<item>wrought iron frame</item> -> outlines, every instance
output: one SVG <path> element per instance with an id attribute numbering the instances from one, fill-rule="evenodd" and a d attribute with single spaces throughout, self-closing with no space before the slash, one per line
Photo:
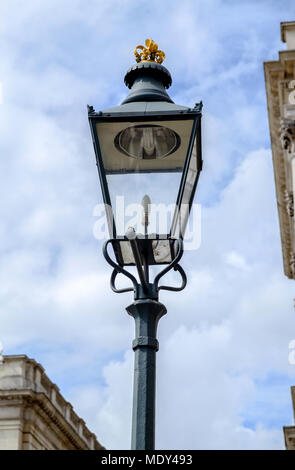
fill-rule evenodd
<path id="1" fill-rule="evenodd" d="M 112 259 L 108 252 L 108 247 L 115 239 L 110 239 L 103 244 L 103 254 L 107 262 L 113 267 L 113 271 L 111 275 L 110 282 L 111 289 L 116 293 L 134 292 L 134 300 L 147 299 L 158 300 L 159 290 L 180 291 L 186 287 L 187 279 L 185 272 L 178 262 L 181 260 L 183 253 L 183 240 L 180 238 L 174 242 L 176 245 L 176 251 L 172 260 L 168 265 L 157 274 L 152 282 L 149 281 L 149 268 L 144 251 L 140 251 L 138 245 L 136 237 L 135 239 L 129 241 L 133 254 L 138 275 L 140 282 L 136 279 L 136 277 Z M 180 286 L 174 287 L 176 286 L 159 285 L 160 279 L 172 269 L 179 272 L 182 282 Z M 116 279 L 118 274 L 121 274 L 131 280 L 133 287 L 121 288 L 116 288 Z"/>

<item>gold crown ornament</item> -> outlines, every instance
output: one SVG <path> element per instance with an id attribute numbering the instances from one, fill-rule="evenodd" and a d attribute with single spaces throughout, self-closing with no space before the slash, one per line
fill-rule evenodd
<path id="1" fill-rule="evenodd" d="M 140 45 L 135 48 L 134 53 L 136 58 L 136 62 L 155 62 L 159 64 L 160 64 L 164 61 L 165 57 L 165 53 L 162 51 L 158 49 L 158 44 L 156 43 L 151 39 L 147 39 L 145 42 L 146 47 Z M 140 51 L 142 52 L 138 52 L 138 48 Z"/>

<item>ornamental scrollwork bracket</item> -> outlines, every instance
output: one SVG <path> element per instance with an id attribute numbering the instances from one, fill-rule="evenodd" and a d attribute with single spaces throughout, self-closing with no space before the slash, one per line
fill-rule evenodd
<path id="1" fill-rule="evenodd" d="M 186 286 L 187 282 L 187 278 L 184 269 L 178 264 L 183 254 L 183 240 L 181 239 L 176 240 L 177 249 L 174 256 L 170 263 L 156 275 L 152 283 L 147 279 L 145 278 L 145 274 L 142 269 L 142 266 L 136 263 L 136 267 L 140 278 L 140 282 L 128 271 L 125 268 L 114 261 L 109 254 L 108 247 L 113 241 L 110 239 L 104 243 L 103 250 L 103 254 L 106 260 L 113 268 L 113 270 L 110 281 L 111 289 L 116 293 L 123 293 L 133 291 L 135 300 L 150 298 L 158 301 L 158 295 L 160 290 L 179 291 L 183 290 Z M 160 279 L 172 269 L 180 274 L 181 280 L 181 284 L 178 286 L 159 285 Z M 117 288 L 116 283 L 117 274 L 121 274 L 129 279 L 133 286 L 125 288 Z M 136 243 L 136 239 L 130 242 Z"/>

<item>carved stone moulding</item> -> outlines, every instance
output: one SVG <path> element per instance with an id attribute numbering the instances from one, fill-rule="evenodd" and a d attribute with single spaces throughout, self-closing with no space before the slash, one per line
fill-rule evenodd
<path id="1" fill-rule="evenodd" d="M 285 188 L 284 194 L 284 198 L 286 211 L 287 213 L 290 217 L 294 217 L 294 201 L 293 192 L 286 189 Z"/>
<path id="2" fill-rule="evenodd" d="M 280 134 L 280 138 L 283 150 L 284 150 L 289 154 L 295 154 L 295 121 L 293 120 L 289 120 L 283 119 L 281 121 Z"/>

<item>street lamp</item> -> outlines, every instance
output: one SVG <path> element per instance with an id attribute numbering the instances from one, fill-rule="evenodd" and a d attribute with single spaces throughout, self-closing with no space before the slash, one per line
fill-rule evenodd
<path id="1" fill-rule="evenodd" d="M 112 266 L 111 287 L 115 293 L 134 291 L 134 302 L 126 310 L 135 320 L 136 339 L 132 342 L 135 354 L 133 411 L 132 426 L 132 449 L 154 450 L 155 428 L 155 362 L 158 345 L 156 334 L 158 321 L 166 312 L 165 306 L 158 301 L 159 290 L 181 291 L 186 285 L 186 274 L 178 263 L 183 253 L 183 239 L 199 176 L 202 167 L 201 144 L 201 116 L 202 102 L 192 108 L 176 105 L 166 92 L 172 82 L 170 72 L 162 65 L 165 55 L 152 40 L 147 39 L 144 46 L 138 46 L 135 50 L 137 64 L 128 70 L 125 77 L 125 84 L 131 90 L 120 106 L 97 112 L 89 105 L 88 114 L 104 202 L 110 239 L 104 243 L 103 253 L 108 263 Z M 180 274 L 183 283 L 178 287 L 159 285 L 160 279 L 172 268 Z M 125 225 L 124 208 L 136 205 L 140 207 L 141 217 L 133 219 L 134 224 Z M 120 288 L 116 287 L 116 277 L 120 272 L 132 282 L 132 287 Z M 150 281 L 149 267 L 167 265 Z M 136 266 L 138 278 L 125 266 Z M 108 245 L 113 247 L 114 257 L 109 256 Z"/>

